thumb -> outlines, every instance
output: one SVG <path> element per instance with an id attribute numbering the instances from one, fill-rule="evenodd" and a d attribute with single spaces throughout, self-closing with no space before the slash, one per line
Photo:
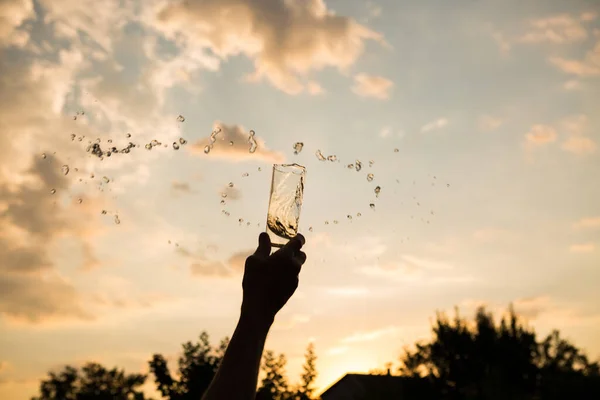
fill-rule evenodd
<path id="1" fill-rule="evenodd" d="M 257 248 L 254 254 L 259 257 L 264 258 L 265 258 L 269 257 L 271 250 L 271 243 L 269 235 L 265 232 L 262 232 L 259 236 L 259 243 Z"/>

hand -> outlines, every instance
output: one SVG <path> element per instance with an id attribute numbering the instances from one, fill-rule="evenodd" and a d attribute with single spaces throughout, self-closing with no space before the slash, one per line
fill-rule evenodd
<path id="1" fill-rule="evenodd" d="M 305 238 L 299 234 L 293 238 L 283 247 L 271 255 L 271 242 L 267 233 L 263 232 L 259 237 L 259 244 L 255 253 L 246 259 L 243 281 L 243 293 L 242 316 L 271 325 L 276 314 L 286 303 L 298 287 L 299 280 L 298 276 L 302 266 L 306 260 L 306 254 L 300 250 L 305 242 Z"/>

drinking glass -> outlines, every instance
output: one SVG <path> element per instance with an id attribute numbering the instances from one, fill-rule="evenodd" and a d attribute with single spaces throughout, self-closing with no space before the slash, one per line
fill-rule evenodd
<path id="1" fill-rule="evenodd" d="M 296 164 L 274 164 L 273 170 L 267 219 L 267 226 L 266 231 L 269 235 L 273 247 L 281 247 L 298 234 L 298 226 L 302 202 L 306 170 L 303 166 Z"/>

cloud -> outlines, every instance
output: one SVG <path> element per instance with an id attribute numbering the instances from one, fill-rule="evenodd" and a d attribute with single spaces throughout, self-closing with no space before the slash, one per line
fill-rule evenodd
<path id="1" fill-rule="evenodd" d="M 596 247 L 594 243 L 581 243 L 579 244 L 574 244 L 569 247 L 569 251 L 573 253 L 590 253 L 595 251 Z"/>
<path id="2" fill-rule="evenodd" d="M 581 88 L 581 85 L 579 81 L 577 80 L 569 80 L 564 83 L 563 86 L 564 89 L 570 91 L 577 90 Z"/>
<path id="3" fill-rule="evenodd" d="M 241 53 L 254 62 L 254 72 L 249 75 L 248 80 L 257 81 L 265 79 L 278 89 L 290 94 L 297 94 L 307 90 L 306 78 L 311 72 L 331 67 L 344 71 L 354 64 L 363 51 L 367 40 L 373 40 L 383 43 L 383 37 L 350 18 L 334 15 L 326 6 L 323 0 L 310 0 L 299 2 L 286 2 L 278 0 L 192 0 L 168 4 L 157 15 L 153 24 L 170 38 L 177 39 L 182 47 L 208 49 L 222 61 Z"/>
<path id="4" fill-rule="evenodd" d="M 174 192 L 181 193 L 189 193 L 191 192 L 191 188 L 189 184 L 190 183 L 184 182 L 175 181 L 171 183 L 171 188 Z"/>
<path id="5" fill-rule="evenodd" d="M 573 227 L 577 229 L 591 229 L 600 228 L 600 217 L 588 217 L 590 218 L 585 218 L 581 219 L 574 224 Z"/>
<path id="6" fill-rule="evenodd" d="M 379 136 L 382 138 L 386 138 L 390 136 L 392 132 L 392 129 L 389 127 L 387 126 L 381 129 Z"/>
<path id="7" fill-rule="evenodd" d="M 322 88 L 320 84 L 314 81 L 309 81 L 307 84 L 307 90 L 309 94 L 313 95 L 317 95 L 321 94 L 325 92 L 323 88 Z"/>
<path id="8" fill-rule="evenodd" d="M 571 153 L 578 155 L 586 155 L 594 153 L 596 151 L 597 147 L 596 143 L 591 139 L 587 137 L 579 137 L 575 136 L 567 139 L 562 145 L 562 149 Z"/>
<path id="9" fill-rule="evenodd" d="M 351 335 L 342 339 L 340 343 L 347 344 L 358 343 L 362 342 L 366 342 L 378 340 L 384 337 L 392 336 L 396 336 L 400 332 L 400 328 L 393 326 L 384 328 L 372 331 L 364 332 L 358 332 Z"/>
<path id="10" fill-rule="evenodd" d="M 361 73 L 354 76 L 354 85 L 351 90 L 356 94 L 362 97 L 368 97 L 382 100 L 389 99 L 391 90 L 394 84 L 391 80 L 378 76 L 374 76 Z"/>
<path id="11" fill-rule="evenodd" d="M 598 40 L 593 49 L 587 52 L 583 60 L 568 59 L 560 57 L 552 57 L 548 60 L 559 69 L 568 74 L 584 77 L 596 76 L 600 76 L 600 40 Z"/>
<path id="12" fill-rule="evenodd" d="M 428 132 L 434 130 L 440 129 L 448 125 L 449 121 L 445 118 L 440 118 L 438 119 L 430 122 L 421 127 L 421 132 Z"/>
<path id="13" fill-rule="evenodd" d="M 23 33 L 28 39 L 28 33 L 14 30 L 21 25 L 25 20 L 34 16 L 34 12 L 33 1 L 21 0 L 5 0 L 0 2 L 0 46 L 14 44 L 19 44 Z"/>
<path id="14" fill-rule="evenodd" d="M 496 43 L 501 53 L 502 54 L 506 56 L 510 51 L 512 47 L 511 43 L 506 39 L 502 33 L 498 32 L 494 32 L 493 34 L 492 32 L 492 37 Z"/>
<path id="15" fill-rule="evenodd" d="M 585 12 L 580 15 L 580 19 L 583 21 L 587 22 L 594 21 L 597 17 L 598 16 L 596 12 L 590 11 L 589 12 Z"/>
<path id="16" fill-rule="evenodd" d="M 548 42 L 556 44 L 561 44 L 581 41 L 587 38 L 587 32 L 580 20 L 566 14 L 530 21 L 529 26 L 530 30 L 518 39 L 524 43 L 535 43 Z"/>
<path id="17" fill-rule="evenodd" d="M 236 277 L 244 273 L 245 259 L 254 253 L 255 249 L 245 250 L 239 251 L 231 255 L 226 261 L 214 260 L 209 258 L 204 251 L 199 251 L 193 252 L 181 246 L 176 249 L 178 253 L 190 262 L 190 271 L 193 276 L 217 278 L 225 278 Z"/>
<path id="18" fill-rule="evenodd" d="M 193 153 L 227 160 L 237 162 L 251 160 L 256 160 L 271 163 L 281 163 L 286 159 L 282 153 L 268 149 L 262 139 L 256 135 L 256 139 L 258 147 L 254 153 L 249 152 L 250 147 L 249 140 L 249 131 L 240 125 L 229 125 L 216 121 L 213 126 L 213 130 L 221 129 L 216 136 L 216 141 L 208 154 L 205 153 L 205 149 L 210 143 L 210 136 L 193 143 L 189 148 Z"/>
<path id="19" fill-rule="evenodd" d="M 500 118 L 495 117 L 487 115 L 483 115 L 485 116 L 480 117 L 478 123 L 479 128 L 482 130 L 489 131 L 494 130 L 498 128 L 503 124 L 503 120 Z"/>
<path id="20" fill-rule="evenodd" d="M 543 146 L 556 141 L 557 139 L 557 134 L 556 130 L 552 127 L 546 125 L 538 124 L 531 127 L 530 131 L 525 135 L 526 145 L 531 146 Z"/>

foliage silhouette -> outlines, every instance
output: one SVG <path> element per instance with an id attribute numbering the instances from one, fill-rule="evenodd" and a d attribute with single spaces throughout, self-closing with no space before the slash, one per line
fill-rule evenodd
<path id="1" fill-rule="evenodd" d="M 264 354 L 261 368 L 264 374 L 264 378 L 262 380 L 256 396 L 256 400 L 287 400 L 292 396 L 286 375 L 285 367 L 287 362 L 284 354 L 276 356 L 272 350 L 267 350 Z"/>
<path id="2" fill-rule="evenodd" d="M 459 316 L 458 309 L 454 319 L 450 320 L 443 314 L 438 314 L 432 328 L 433 338 L 428 342 L 417 343 L 413 349 L 406 349 L 401 357 L 400 375 L 416 377 L 426 377 L 438 394 L 438 398 L 454 399 L 538 399 L 583 398 L 600 398 L 598 363 L 591 363 L 582 352 L 559 335 L 558 331 L 553 332 L 541 342 L 537 342 L 535 332 L 520 321 L 511 306 L 507 317 L 503 317 L 497 326 L 492 315 L 483 308 L 477 310 L 474 323 L 470 323 Z"/>
<path id="3" fill-rule="evenodd" d="M 182 345 L 183 352 L 178 361 L 177 379 L 173 377 L 170 371 L 165 356 L 155 353 L 149 363 L 151 373 L 153 374 L 157 389 L 164 398 L 171 400 L 197 400 L 201 398 L 211 382 L 220 364 L 228 344 L 229 338 L 223 338 L 218 347 L 212 348 L 210 342 L 208 333 L 204 331 L 200 335 L 198 343 L 187 342 Z"/>
<path id="4" fill-rule="evenodd" d="M 144 383 L 147 376 L 139 374 L 127 374 L 122 370 L 115 368 L 109 370 L 97 363 L 86 363 L 79 372 L 75 367 L 67 366 L 59 373 L 50 372 L 48 379 L 42 380 L 40 387 L 40 395 L 31 400 L 145 400 L 144 394 L 139 389 Z"/>
<path id="5" fill-rule="evenodd" d="M 316 363 L 317 357 L 315 352 L 314 343 L 309 343 L 305 353 L 305 362 L 303 366 L 303 372 L 301 376 L 301 381 L 296 391 L 295 399 L 300 400 L 311 400 L 313 397 L 315 389 L 314 385 L 317 375 Z"/>

